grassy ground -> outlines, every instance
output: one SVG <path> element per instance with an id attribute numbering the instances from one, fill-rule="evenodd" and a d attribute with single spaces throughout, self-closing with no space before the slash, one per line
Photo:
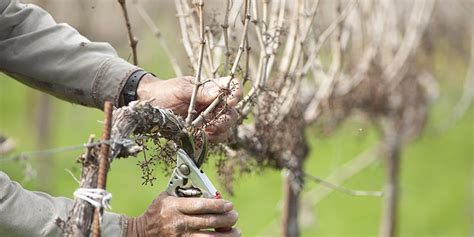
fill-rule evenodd
<path id="1" fill-rule="evenodd" d="M 441 95 L 432 111 L 432 118 L 423 136 L 406 147 L 403 152 L 399 236 L 468 236 L 471 228 L 471 213 L 474 147 L 474 111 L 472 107 L 460 120 L 447 130 L 440 130 L 439 126 L 449 114 L 460 93 L 466 65 L 454 57 L 436 55 L 435 74 L 441 81 Z M 373 197 L 353 197 L 342 193 L 334 192 L 315 207 L 310 217 L 301 218 L 307 223 L 302 230 L 302 236 L 377 236 L 382 199 Z M 245 236 L 274 236 L 278 234 L 282 183 L 280 171 L 266 170 L 261 173 L 242 176 L 237 179 L 234 197 L 225 196 L 233 201 L 240 215 L 238 224 Z M 352 120 L 329 137 L 322 137 L 310 129 L 306 133 L 311 145 L 311 152 L 304 170 L 319 177 L 325 177 L 340 165 L 377 142 L 378 135 L 370 126 L 357 120 Z M 0 79 L 0 132 L 12 137 L 18 142 L 18 151 L 36 150 L 33 103 L 38 95 L 31 89 L 1 74 Z M 168 178 L 156 171 L 158 181 L 153 187 L 141 185 L 140 174 L 136 158 L 114 161 L 108 181 L 108 188 L 113 194 L 113 211 L 130 215 L 139 215 L 149 204 L 156 195 L 164 190 Z M 42 186 L 53 195 L 71 197 L 77 184 L 65 169 L 70 169 L 77 177 L 79 173 L 75 159 L 82 151 L 78 150 L 56 154 L 52 157 L 33 159 L 33 168 L 40 162 L 47 162 L 49 171 L 29 182 L 23 182 L 24 162 L 0 162 L 0 170 L 7 173 L 11 178 L 20 182 L 27 188 L 35 190 Z M 51 148 L 84 143 L 90 133 L 100 136 L 102 115 L 100 111 L 53 99 Z M 345 186 L 353 189 L 382 190 L 384 171 L 382 162 L 378 162 L 351 179 Z M 217 181 L 212 160 L 204 168 L 212 180 Z M 144 66 L 150 68 L 163 62 L 147 60 Z M 309 181 L 305 187 L 305 193 L 319 185 Z M 169 70 L 160 75 L 164 78 L 171 74 Z"/>

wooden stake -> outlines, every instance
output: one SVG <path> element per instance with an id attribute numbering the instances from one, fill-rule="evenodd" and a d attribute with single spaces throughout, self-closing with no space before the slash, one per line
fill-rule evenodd
<path id="1" fill-rule="evenodd" d="M 107 174 L 109 166 L 109 148 L 110 148 L 109 144 L 103 143 L 101 145 L 99 157 L 99 167 L 97 185 L 97 189 L 106 189 L 106 182 Z M 104 128 L 102 136 L 102 142 L 110 140 L 111 128 L 112 117 L 113 107 L 112 103 L 110 101 L 106 101 L 104 107 Z M 100 220 L 101 214 L 103 210 L 103 207 L 96 207 L 95 209 L 93 223 L 93 237 L 100 237 Z"/>

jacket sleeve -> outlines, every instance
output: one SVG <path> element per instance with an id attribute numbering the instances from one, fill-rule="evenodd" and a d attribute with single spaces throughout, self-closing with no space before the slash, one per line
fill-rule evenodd
<path id="1" fill-rule="evenodd" d="M 0 236 L 20 237 L 27 236 L 62 236 L 61 231 L 55 223 L 56 218 L 60 218 L 66 220 L 69 211 L 73 203 L 71 199 L 60 197 L 53 197 L 45 193 L 39 192 L 34 192 L 23 189 L 18 183 L 11 181 L 5 173 L 0 172 Z M 113 213 L 104 212 L 103 218 L 102 231 L 102 236 L 126 236 L 127 221 L 125 216 Z"/>
<path id="2" fill-rule="evenodd" d="M 31 4 L 23 4 L 16 0 L 0 0 L 0 70 L 26 85 L 43 91 L 65 100 L 84 105 L 101 108 L 106 100 L 113 101 L 116 106 L 119 102 L 120 93 L 128 77 L 137 67 L 119 58 L 113 48 L 106 43 L 91 42 L 67 24 L 59 24 L 45 11 L 39 7 Z"/>

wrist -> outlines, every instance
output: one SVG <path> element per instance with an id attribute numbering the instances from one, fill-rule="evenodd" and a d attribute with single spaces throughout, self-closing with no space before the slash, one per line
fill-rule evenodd
<path id="1" fill-rule="evenodd" d="M 144 100 L 148 99 L 153 98 L 152 94 L 152 90 L 149 89 L 155 87 L 151 85 L 156 83 L 160 80 L 155 77 L 151 74 L 145 74 L 138 84 L 136 92 L 137 94 L 137 100 Z"/>
<path id="2" fill-rule="evenodd" d="M 138 99 L 138 86 L 143 78 L 147 75 L 148 75 L 148 73 L 141 69 L 134 71 L 129 77 L 122 90 L 120 104 L 125 106 L 129 104 L 132 101 L 134 101 Z"/>
<path id="3" fill-rule="evenodd" d="M 126 237 L 146 237 L 146 218 L 142 215 L 143 216 L 135 217 L 128 217 L 127 220 L 128 223 L 127 224 Z"/>

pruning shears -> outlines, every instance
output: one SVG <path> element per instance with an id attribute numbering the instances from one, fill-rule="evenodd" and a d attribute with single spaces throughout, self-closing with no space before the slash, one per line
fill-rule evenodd
<path id="1" fill-rule="evenodd" d="M 182 149 L 180 148 L 177 153 L 177 161 L 176 166 L 172 173 L 168 186 L 166 190 L 169 195 L 180 197 L 199 197 L 213 199 L 221 199 L 221 195 L 217 190 L 204 172 L 199 167 L 207 156 L 208 147 L 207 146 L 207 138 L 204 133 L 202 136 L 202 149 L 198 159 L 194 159 L 187 153 L 191 151 L 194 153 L 195 149 L 193 139 L 189 137 L 182 139 L 181 144 Z M 216 232 L 227 232 L 232 230 L 232 228 L 216 228 Z"/>
<path id="2" fill-rule="evenodd" d="M 166 191 L 171 195 L 179 197 L 196 197 L 221 199 L 220 193 L 216 189 L 205 173 L 199 169 L 195 162 L 183 149 L 179 149 L 177 153 L 177 164 L 172 174 Z"/>
<path id="3" fill-rule="evenodd" d="M 177 153 L 177 162 L 172 174 L 166 191 L 171 195 L 179 197 L 192 197 L 215 198 L 220 198 L 220 195 L 212 183 L 202 170 L 199 168 L 207 157 L 208 149 L 208 144 L 207 135 L 202 132 L 199 140 L 201 144 L 201 151 L 196 159 L 196 154 L 195 139 L 192 135 L 188 134 L 183 135 L 180 140 L 180 148 Z"/>

